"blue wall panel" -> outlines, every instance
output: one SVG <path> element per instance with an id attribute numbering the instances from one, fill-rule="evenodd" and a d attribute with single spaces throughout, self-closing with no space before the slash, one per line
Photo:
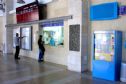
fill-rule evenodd
<path id="1" fill-rule="evenodd" d="M 110 3 L 107 3 L 96 5 L 91 6 L 90 9 L 90 19 L 93 20 L 109 20 L 118 18 L 118 2 L 114 2 Z"/>
<path id="2" fill-rule="evenodd" d="M 108 80 L 116 81 L 120 80 L 120 72 L 121 68 L 122 56 L 122 32 L 120 31 L 112 31 L 108 32 L 108 33 L 113 32 L 114 38 L 114 52 L 113 50 L 114 54 L 112 61 L 99 60 L 95 60 L 94 56 L 95 58 L 95 45 L 93 47 L 93 77 L 100 78 Z M 100 33 L 102 32 L 95 32 L 94 35 L 94 40 L 93 38 L 94 42 L 94 44 L 96 40 L 95 39 L 95 35 Z M 107 33 L 107 32 L 105 33 L 106 35 Z"/>

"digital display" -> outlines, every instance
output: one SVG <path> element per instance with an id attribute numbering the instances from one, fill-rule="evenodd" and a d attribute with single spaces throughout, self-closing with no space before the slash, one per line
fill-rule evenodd
<path id="1" fill-rule="evenodd" d="M 16 13 L 17 23 L 27 22 L 37 20 L 39 20 L 39 11 L 37 2 L 34 2 L 29 4 L 16 8 Z"/>
<path id="2" fill-rule="evenodd" d="M 53 26 L 49 27 L 43 27 L 43 39 L 44 43 L 51 46 L 55 46 L 64 45 L 64 37 L 63 30 L 63 26 Z"/>
<path id="3" fill-rule="evenodd" d="M 101 60 L 108 61 L 112 61 L 113 60 L 114 50 L 114 35 L 112 34 L 102 34 L 98 33 L 100 34 L 95 34 L 95 60 Z"/>
<path id="4" fill-rule="evenodd" d="M 17 23 L 23 23 L 33 21 L 45 19 L 47 18 L 47 6 L 45 4 L 39 5 L 39 3 L 37 2 L 33 2 L 28 4 L 27 4 L 20 7 L 16 8 L 16 15 Z"/>

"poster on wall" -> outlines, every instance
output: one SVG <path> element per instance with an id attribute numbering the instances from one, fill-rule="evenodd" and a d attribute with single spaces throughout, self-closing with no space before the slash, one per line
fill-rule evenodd
<path id="1" fill-rule="evenodd" d="M 52 26 L 48 27 L 43 27 L 43 37 L 44 43 L 51 46 L 55 46 L 64 45 L 64 39 L 63 30 L 63 26 Z"/>
<path id="2" fill-rule="evenodd" d="M 20 36 L 20 28 L 17 28 L 13 29 L 13 47 L 15 48 L 16 47 L 15 43 L 16 33 L 18 33 L 19 34 L 19 38 Z"/>
<path id="3" fill-rule="evenodd" d="M 25 37 L 21 40 L 21 48 L 27 50 L 32 50 L 32 27 L 31 26 L 29 27 L 22 27 L 21 30 L 21 37 Z"/>
<path id="4" fill-rule="evenodd" d="M 113 60 L 114 50 L 114 35 L 112 34 L 96 34 L 95 37 L 95 60 L 102 60 L 111 62 Z"/>
<path id="5" fill-rule="evenodd" d="M 70 25 L 69 28 L 70 26 L 69 35 L 69 50 L 72 51 L 80 51 L 80 25 L 78 24 L 74 25 Z"/>

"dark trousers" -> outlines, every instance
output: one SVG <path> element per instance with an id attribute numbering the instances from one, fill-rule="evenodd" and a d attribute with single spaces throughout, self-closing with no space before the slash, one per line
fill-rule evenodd
<path id="1" fill-rule="evenodd" d="M 20 48 L 19 46 L 16 46 L 15 56 L 15 60 L 16 59 L 20 58 L 17 56 L 19 56 Z"/>
<path id="2" fill-rule="evenodd" d="M 38 59 L 39 61 L 44 60 L 44 50 L 43 52 L 40 48 L 39 50 L 39 58 Z"/>

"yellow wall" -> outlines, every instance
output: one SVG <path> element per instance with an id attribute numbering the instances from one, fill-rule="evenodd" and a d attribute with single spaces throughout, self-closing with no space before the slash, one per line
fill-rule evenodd
<path id="1" fill-rule="evenodd" d="M 114 20 L 110 20 L 100 21 L 92 21 L 91 23 L 91 27 L 92 31 L 91 29 L 92 32 L 96 30 L 119 30 L 123 31 L 123 46 L 122 44 L 123 52 L 122 50 L 123 54 L 122 52 L 123 56 L 123 61 L 126 61 L 126 51 L 125 53 L 126 49 L 124 47 L 124 40 L 126 40 L 126 16 L 125 15 L 123 16 L 119 16 L 119 18 Z M 119 2 L 119 6 L 122 5 L 126 5 L 126 1 L 124 0 L 91 0 L 91 5 L 105 3 L 109 2 L 118 1 Z"/>
<path id="2" fill-rule="evenodd" d="M 58 17 L 68 15 L 68 0 L 57 0 L 53 2 L 48 4 L 47 7 L 47 17 L 50 18 Z"/>

